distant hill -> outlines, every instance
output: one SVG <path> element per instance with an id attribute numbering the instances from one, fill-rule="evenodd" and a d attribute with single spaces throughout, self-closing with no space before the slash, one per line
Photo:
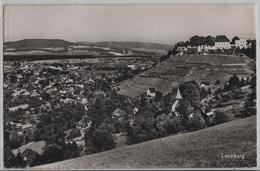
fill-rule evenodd
<path id="1" fill-rule="evenodd" d="M 172 48 L 172 45 L 161 44 L 157 43 L 143 42 L 124 42 L 108 41 L 94 42 L 96 43 L 88 42 L 78 42 L 76 43 L 67 41 L 60 39 L 24 39 L 22 40 L 10 42 L 5 42 L 4 44 L 4 48 L 28 49 L 28 48 L 32 49 L 39 48 L 48 48 L 53 47 L 51 48 L 58 47 L 65 47 L 73 45 L 80 45 L 99 46 L 109 47 L 128 48 L 141 48 L 145 49 L 164 50 L 168 50 Z"/>
<path id="2" fill-rule="evenodd" d="M 179 134 L 154 140 L 145 142 L 138 144 L 121 147 L 108 151 L 85 156 L 60 162 L 35 167 L 38 169 L 98 169 L 124 169 L 147 168 L 211 168 L 256 167 L 256 116 L 246 118 L 235 120 L 230 122 L 193 132 Z M 232 158 L 224 157 L 224 155 L 235 155 L 243 155 L 245 158 Z"/>
<path id="3" fill-rule="evenodd" d="M 162 44 L 155 43 L 137 42 L 117 42 L 111 41 L 93 42 L 71 42 L 59 39 L 24 39 L 19 41 L 7 42 L 4 43 L 4 55 L 63 55 L 72 55 L 70 54 L 79 55 L 109 55 L 113 54 L 118 55 L 120 54 L 125 55 L 127 54 L 132 55 L 137 55 L 141 54 L 152 55 L 156 54 L 159 55 L 167 53 L 171 46 Z"/>
<path id="4" fill-rule="evenodd" d="M 17 50 L 22 49 L 29 49 L 46 48 L 62 47 L 66 47 L 76 44 L 74 43 L 59 39 L 24 39 L 22 40 L 10 42 L 5 42 L 4 45 L 4 49 L 11 48 L 13 48 Z"/>

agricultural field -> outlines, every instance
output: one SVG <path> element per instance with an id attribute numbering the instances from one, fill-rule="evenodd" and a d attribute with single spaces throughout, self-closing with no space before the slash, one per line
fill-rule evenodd
<path id="1" fill-rule="evenodd" d="M 247 79 L 253 73 L 252 68 L 254 61 L 248 57 L 244 56 L 224 55 L 184 55 L 182 56 L 172 56 L 167 60 L 159 64 L 150 70 L 142 73 L 138 75 L 132 79 L 126 82 L 124 82 L 118 86 L 120 89 L 119 94 L 133 97 L 138 96 L 149 88 L 155 88 L 160 91 L 164 94 L 166 94 L 170 91 L 172 87 L 176 87 L 180 82 L 195 80 L 199 83 L 204 82 L 208 82 L 212 84 L 219 80 L 222 86 L 234 73 L 240 78 Z"/>

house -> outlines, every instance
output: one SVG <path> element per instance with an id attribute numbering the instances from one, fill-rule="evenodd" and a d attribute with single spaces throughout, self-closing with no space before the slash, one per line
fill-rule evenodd
<path id="1" fill-rule="evenodd" d="M 149 88 L 147 91 L 146 95 L 151 98 L 154 98 L 156 95 L 156 90 L 153 88 Z"/>
<path id="2" fill-rule="evenodd" d="M 137 69 L 137 66 L 133 64 L 131 65 L 127 65 L 130 69 L 135 70 Z"/>
<path id="3" fill-rule="evenodd" d="M 121 119 L 128 114 L 123 110 L 119 108 L 117 108 L 117 110 L 116 108 L 112 114 L 112 118 L 117 118 Z"/>
<path id="4" fill-rule="evenodd" d="M 83 99 L 82 97 L 81 104 L 86 105 L 88 102 L 87 98 L 84 97 Z"/>
<path id="5" fill-rule="evenodd" d="M 190 113 L 189 116 L 189 118 L 193 118 L 194 117 L 194 113 Z"/>
<path id="6" fill-rule="evenodd" d="M 209 111 L 211 112 L 207 112 L 206 114 L 208 118 L 213 119 L 215 115 L 214 111 Z"/>
<path id="7" fill-rule="evenodd" d="M 220 36 L 216 36 L 215 47 L 217 49 L 230 49 L 231 47 L 229 39 L 224 35 L 218 35 Z"/>
<path id="8" fill-rule="evenodd" d="M 25 105 L 21 105 L 9 108 L 9 111 L 14 112 L 20 109 L 24 110 L 29 108 L 29 104 L 23 104 Z"/>
<path id="9" fill-rule="evenodd" d="M 133 112 L 135 116 L 136 114 L 136 113 L 140 110 L 136 107 L 134 107 Z"/>

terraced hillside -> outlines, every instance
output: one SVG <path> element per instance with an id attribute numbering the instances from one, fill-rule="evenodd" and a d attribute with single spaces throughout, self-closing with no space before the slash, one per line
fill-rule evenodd
<path id="1" fill-rule="evenodd" d="M 105 168 L 109 169 L 117 168 L 123 169 L 146 168 L 197 168 L 238 167 L 256 167 L 256 117 L 255 116 L 242 119 L 240 119 L 201 130 L 162 138 L 138 144 L 121 147 L 112 150 L 69 160 L 35 167 L 38 169 L 97 169 Z"/>
<path id="2" fill-rule="evenodd" d="M 228 55 L 185 55 L 181 56 L 173 56 L 169 59 L 159 64 L 152 69 L 143 73 L 138 75 L 132 79 L 124 82 L 118 86 L 120 89 L 119 94 L 134 97 L 138 96 L 149 88 L 155 88 L 165 94 L 170 91 L 172 87 L 176 87 L 179 83 L 184 81 L 195 80 L 198 82 L 206 81 L 210 82 L 214 84 L 216 80 L 219 80 L 222 85 L 229 79 L 232 74 L 236 74 L 240 77 L 246 78 L 250 76 L 253 71 L 251 70 L 251 66 L 254 61 L 248 57 L 244 56 L 243 57 Z"/>

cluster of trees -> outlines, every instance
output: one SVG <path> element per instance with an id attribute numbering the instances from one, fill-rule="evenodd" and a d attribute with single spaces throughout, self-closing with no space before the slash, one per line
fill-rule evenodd
<path id="1" fill-rule="evenodd" d="M 46 144 L 45 148 L 44 146 L 43 148 L 43 152 L 42 154 L 38 154 L 38 153 L 30 149 L 25 149 L 21 154 L 20 150 L 16 155 L 13 154 L 12 149 L 8 146 L 4 148 L 4 163 L 5 167 L 10 168 L 18 168 L 31 167 L 35 166 L 59 161 L 76 157 L 80 156 L 79 155 L 79 150 L 77 145 L 74 140 L 72 143 L 69 143 L 60 145 L 54 144 Z"/>
<path id="2" fill-rule="evenodd" d="M 239 50 L 239 53 L 243 53 L 253 59 L 256 60 L 256 40 L 250 40 L 249 38 L 248 43 L 250 45 L 249 48 L 245 49 L 243 49 Z"/>
<path id="3" fill-rule="evenodd" d="M 250 85 L 251 93 L 248 95 L 246 103 L 244 105 L 243 110 L 241 114 L 242 117 L 253 116 L 251 115 L 256 115 L 256 66 L 254 66 L 254 73 L 252 75 L 252 79 L 250 81 Z"/>
<path id="4" fill-rule="evenodd" d="M 225 82 L 224 89 L 222 90 L 227 91 L 233 90 L 246 85 L 249 85 L 251 82 L 249 77 L 247 78 L 246 79 L 242 77 L 241 79 L 235 74 L 234 73 L 226 83 Z"/>
<path id="5" fill-rule="evenodd" d="M 88 154 L 107 150 L 111 149 L 115 147 L 114 141 L 112 135 L 114 133 L 120 132 L 125 129 L 125 124 L 128 117 L 127 113 L 131 113 L 133 104 L 131 100 L 126 97 L 119 95 L 114 91 L 112 91 L 108 93 L 107 92 L 106 97 L 101 96 L 93 98 L 93 99 L 87 106 L 88 110 L 86 115 L 85 122 L 90 122 L 91 126 L 88 129 L 85 134 L 85 141 L 87 149 L 86 149 L 85 153 Z M 119 112 L 119 116 L 114 116 L 113 113 L 117 108 Z"/>
<path id="6" fill-rule="evenodd" d="M 191 46 L 193 47 L 196 46 L 205 45 L 214 46 L 216 39 L 215 37 L 209 35 L 205 37 L 204 36 L 200 36 L 197 35 L 193 36 L 188 40 L 183 42 L 184 41 L 178 42 L 176 43 L 175 48 L 176 50 L 179 47 L 184 47 L 182 46 L 186 47 Z"/>
<path id="7" fill-rule="evenodd" d="M 31 166 L 53 162 L 79 156 L 80 150 L 79 152 L 78 147 L 75 142 L 69 143 L 65 143 L 65 131 L 74 128 L 78 121 L 82 119 L 85 114 L 84 108 L 79 104 L 68 104 L 60 107 L 51 112 L 41 113 L 39 117 L 39 122 L 34 124 L 36 124 L 36 128 L 30 128 L 23 131 L 24 135 L 13 134 L 11 130 L 7 124 L 5 127 L 4 139 L 5 145 L 4 143 L 5 149 L 14 149 L 19 147 L 30 142 L 45 141 L 47 145 L 43 151 L 43 155 L 39 155 L 35 152 L 27 154 L 21 154 L 24 158 L 25 156 L 31 160 L 24 161 L 20 159 L 19 155 L 15 157 L 9 156 L 5 157 L 5 167 L 20 167 Z M 17 161 L 15 162 L 10 162 L 11 159 Z M 10 154 L 11 153 L 5 153 Z"/>
<path id="8" fill-rule="evenodd" d="M 171 107 L 175 100 L 176 89 L 164 96 L 156 97 L 154 99 L 146 98 L 144 93 L 137 104 L 139 110 L 130 120 L 127 129 L 128 143 L 137 143 L 165 136 L 170 134 L 174 134 L 183 131 L 189 131 L 201 129 L 205 127 L 205 122 L 199 109 L 200 95 L 199 85 L 195 82 L 185 82 L 180 85 L 180 90 L 182 95 L 184 99 L 179 101 L 180 102 L 176 110 L 177 113 L 171 111 Z M 192 117 L 189 115 L 192 114 Z"/>
<path id="9" fill-rule="evenodd" d="M 24 137 L 17 136 L 13 138 L 10 134 L 7 126 L 5 126 L 5 149 L 10 151 L 5 154 L 9 154 L 5 158 L 5 167 L 24 167 L 27 165 L 31 166 L 59 161 L 79 156 L 81 154 L 88 154 L 108 150 L 115 147 L 114 140 L 112 134 L 119 132 L 125 129 L 125 123 L 129 113 L 132 111 L 132 102 L 127 98 L 119 95 L 114 91 L 110 91 L 105 94 L 95 95 L 89 99 L 89 104 L 87 105 L 88 111 L 80 104 L 67 104 L 60 107 L 49 112 L 41 113 L 39 117 L 39 121 L 34 128 L 25 133 Z M 35 155 L 38 157 L 34 157 L 30 161 L 18 160 L 20 162 L 10 162 L 15 158 L 10 150 L 17 148 L 24 144 L 33 141 L 45 141 L 47 145 L 43 150 L 43 154 L 39 156 L 34 153 L 28 155 L 30 156 Z M 77 145 L 74 141 L 71 143 L 66 142 L 68 130 L 76 130 L 76 125 L 84 118 L 83 122 L 87 125 L 91 123 L 89 128 L 86 131 L 84 137 L 85 137 L 86 147 L 83 148 Z M 116 117 L 113 117 L 113 112 L 119 107 L 120 116 Z M 24 157 L 25 153 L 20 155 Z"/>

